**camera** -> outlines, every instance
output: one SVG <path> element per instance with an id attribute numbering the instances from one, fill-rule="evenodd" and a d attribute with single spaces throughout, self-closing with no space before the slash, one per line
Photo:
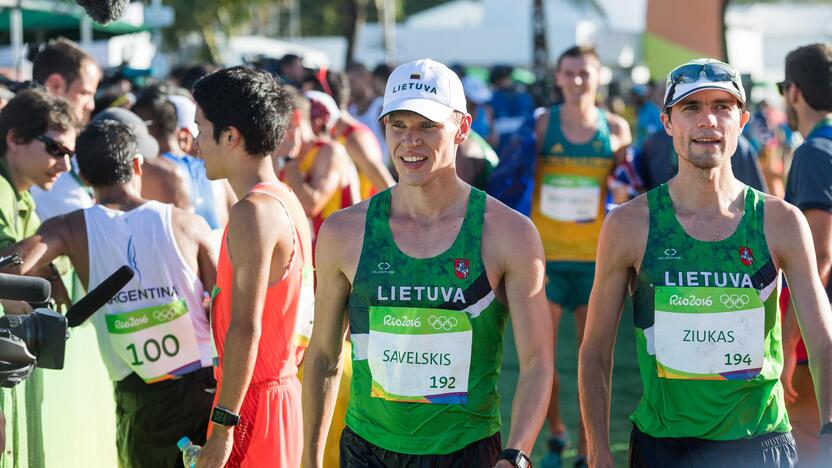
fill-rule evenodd
<path id="1" fill-rule="evenodd" d="M 36 367 L 51 369 L 62 369 L 64 364 L 66 341 L 68 337 L 67 318 L 49 308 L 38 308 L 30 315 L 0 315 L 0 386 L 8 388 L 15 386 L 27 378 Z"/>

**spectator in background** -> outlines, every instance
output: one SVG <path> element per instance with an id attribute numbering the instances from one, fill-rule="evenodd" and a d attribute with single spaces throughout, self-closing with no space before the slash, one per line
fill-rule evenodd
<path id="1" fill-rule="evenodd" d="M 75 43 L 64 38 L 59 38 L 49 42 L 33 59 L 33 80 L 43 86 L 49 94 L 64 98 L 69 102 L 77 123 L 83 125 L 89 120 L 94 107 L 95 94 L 102 75 L 100 68 L 88 53 L 84 51 Z M 91 207 L 93 203 L 89 189 L 85 188 L 78 175 L 77 165 L 73 160 L 69 171 L 61 175 L 48 192 L 36 186 L 32 188 L 31 193 L 37 207 L 39 217 L 44 220 L 79 209 Z"/>
<path id="2" fill-rule="evenodd" d="M 172 163 L 184 180 L 184 184 L 188 194 L 188 205 L 207 222 L 211 229 L 223 227 L 227 221 L 227 214 L 229 207 L 228 183 L 221 181 L 212 182 L 206 177 L 204 161 L 193 156 L 193 143 L 198 133 L 194 119 L 196 107 L 191 98 L 178 94 L 173 94 L 171 89 L 156 86 L 147 88 L 141 92 L 133 109 L 136 114 L 149 124 L 148 131 L 158 143 L 160 156 L 159 160 Z M 220 186 L 215 197 L 214 182 Z"/>
<path id="3" fill-rule="evenodd" d="M 636 149 L 640 148 L 644 141 L 653 133 L 663 128 L 660 116 L 661 112 L 659 107 L 654 100 L 655 90 L 655 84 L 651 81 L 645 84 L 636 85 L 631 89 L 632 100 L 636 108 L 636 128 L 634 145 Z"/>
<path id="4" fill-rule="evenodd" d="M 493 90 L 493 95 L 490 103 L 494 114 L 492 138 L 489 142 L 497 148 L 521 127 L 522 123 L 535 110 L 532 96 L 514 82 L 512 77 L 513 67 L 504 65 L 493 66 L 489 80 Z"/>
<path id="5" fill-rule="evenodd" d="M 336 117 L 330 132 L 330 136 L 343 145 L 358 170 L 361 189 L 361 200 L 367 199 L 377 192 L 393 185 L 395 181 L 384 163 L 380 143 L 371 129 L 351 115 L 347 108 L 350 92 L 350 85 L 347 77 L 344 73 L 328 71 L 322 68 L 311 76 L 311 80 L 306 83 L 310 89 L 324 93 L 331 98 L 335 106 L 334 113 Z"/>
<path id="6" fill-rule="evenodd" d="M 285 83 L 297 88 L 300 88 L 304 77 L 304 68 L 302 62 L 302 57 L 295 54 L 285 54 L 280 60 L 278 66 L 278 75 L 283 81 Z"/>
<path id="7" fill-rule="evenodd" d="M 462 83 L 467 103 L 467 109 L 473 120 L 472 128 L 466 140 L 457 147 L 456 167 L 458 176 L 464 181 L 481 190 L 485 190 L 492 172 L 499 162 L 499 156 L 483 137 L 488 135 L 488 119 L 490 115 L 490 108 L 487 103 L 491 98 L 491 93 L 487 86 L 481 79 L 471 76 L 467 76 L 462 79 Z M 479 128 L 486 132 L 482 134 L 476 130 L 478 120 L 480 123 Z"/>
<path id="8" fill-rule="evenodd" d="M 384 133 L 378 121 L 382 105 L 377 96 L 374 84 L 375 77 L 363 64 L 355 62 L 347 66 L 346 71 L 350 88 L 350 103 L 348 107 L 349 113 L 354 116 L 357 120 L 371 129 L 381 145 L 384 163 L 390 168 L 389 154 L 386 146 Z"/>
<path id="9" fill-rule="evenodd" d="M 68 100 L 75 114 L 77 121 L 81 124 L 88 122 L 94 107 L 94 100 L 96 92 L 102 73 L 99 67 L 90 55 L 73 42 L 64 38 L 59 38 L 49 42 L 44 49 L 37 54 L 33 61 L 33 80 L 42 85 L 51 94 L 64 98 Z"/>

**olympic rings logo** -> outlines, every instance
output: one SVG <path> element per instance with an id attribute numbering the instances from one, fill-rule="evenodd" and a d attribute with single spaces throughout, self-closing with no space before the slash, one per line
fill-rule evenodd
<path id="1" fill-rule="evenodd" d="M 745 294 L 741 295 L 735 294 L 722 294 L 720 297 L 720 301 L 724 306 L 732 309 L 741 307 L 747 305 L 751 299 Z"/>
<path id="2" fill-rule="evenodd" d="M 440 331 L 449 331 L 455 327 L 458 323 L 457 317 L 453 317 L 437 316 L 433 315 L 429 317 L 428 322 L 435 330 Z"/>
<path id="3" fill-rule="evenodd" d="M 172 308 L 168 308 L 154 311 L 153 314 L 154 319 L 159 322 L 166 322 L 170 321 L 174 319 L 179 315 L 176 309 Z"/>

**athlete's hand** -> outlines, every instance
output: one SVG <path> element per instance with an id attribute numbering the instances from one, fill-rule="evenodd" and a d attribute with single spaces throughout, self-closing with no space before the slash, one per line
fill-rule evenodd
<path id="1" fill-rule="evenodd" d="M 784 354 L 784 367 L 780 377 L 783 388 L 786 403 L 791 404 L 795 403 L 798 397 L 798 394 L 793 385 L 793 380 L 797 362 L 796 351 L 793 346 L 783 346 Z"/>
<path id="2" fill-rule="evenodd" d="M 505 460 L 499 460 L 495 466 L 494 468 L 513 468 L 513 465 L 509 462 Z"/>
<path id="3" fill-rule="evenodd" d="M 611 451 L 607 448 L 602 450 L 591 451 L 588 461 L 590 467 L 595 468 L 613 468 L 615 465 L 613 456 Z"/>
<path id="4" fill-rule="evenodd" d="M 212 426 L 211 434 L 201 452 L 196 468 L 220 468 L 224 466 L 231 454 L 233 446 L 233 426 L 226 427 L 217 425 Z"/>

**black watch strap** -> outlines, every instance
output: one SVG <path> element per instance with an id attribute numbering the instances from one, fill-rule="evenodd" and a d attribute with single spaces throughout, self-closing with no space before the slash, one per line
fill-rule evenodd
<path id="1" fill-rule="evenodd" d="M 515 449 L 505 449 L 499 454 L 498 460 L 505 460 L 510 462 L 514 467 L 519 468 L 531 468 L 532 464 L 530 459 L 526 453 L 521 450 Z"/>
<path id="2" fill-rule="evenodd" d="M 234 413 L 227 409 L 217 405 L 213 408 L 210 419 L 212 423 L 222 426 L 235 426 L 239 423 L 240 417 L 239 415 Z"/>

